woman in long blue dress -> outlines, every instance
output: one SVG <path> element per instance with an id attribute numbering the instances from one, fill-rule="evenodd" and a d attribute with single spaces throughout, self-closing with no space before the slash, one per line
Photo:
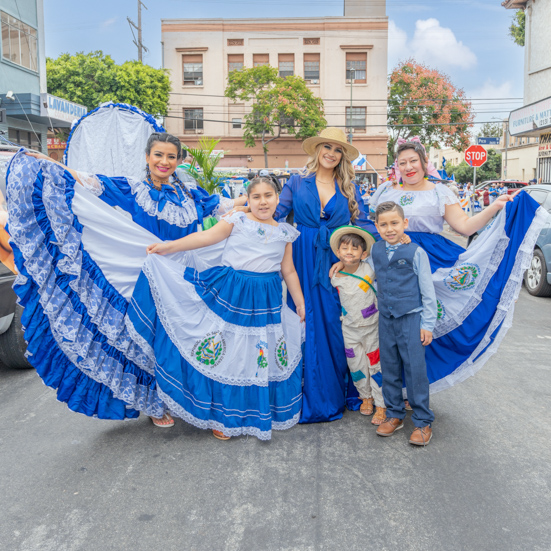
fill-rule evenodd
<path id="1" fill-rule="evenodd" d="M 331 285 L 329 275 L 330 266 L 337 261 L 330 248 L 329 239 L 333 230 L 343 225 L 356 224 L 378 236 L 374 224 L 368 220 L 359 191 L 352 181 L 354 173 L 351 161 L 359 155 L 357 149 L 347 143 L 343 131 L 336 128 L 327 128 L 317 137 L 307 139 L 303 144 L 303 148 L 310 156 L 305 176 L 293 175 L 284 186 L 275 218 L 282 221 L 292 210 L 300 235 L 293 245 L 293 260 L 300 280 L 306 303 L 306 338 L 305 342 L 303 403 L 301 423 L 331 421 L 342 418 L 345 406 L 347 391 L 347 363 L 340 323 L 341 308 L 337 292 Z M 350 384 L 348 408 L 358 409 L 360 402 Z M 292 298 L 288 297 L 288 305 L 294 309 Z"/>
<path id="2" fill-rule="evenodd" d="M 173 422 L 156 393 L 154 377 L 139 367 L 143 354 L 132 340 L 124 323 L 128 302 L 143 262 L 145 247 L 152 239 L 176 239 L 198 230 L 204 216 L 232 208 L 235 202 L 227 201 L 220 207 L 220 199 L 189 183 L 182 183 L 175 173 L 182 149 L 178 138 L 160 132 L 151 136 L 146 147 L 147 179 L 142 181 L 85 174 L 69 169 L 41 154 L 17 154 L 10 164 L 7 180 L 8 190 L 9 228 L 12 239 L 16 264 L 20 275 L 13 286 L 24 309 L 22 321 L 31 362 L 46 384 L 56 389 L 59 400 L 67 403 L 72 410 L 92 416 L 118 419 L 138 416 L 138 410 L 146 412 L 157 426 L 171 426 Z M 122 235 L 116 247 L 115 236 L 128 221 L 127 215 L 144 230 L 138 237 L 140 245 L 131 243 L 137 226 L 128 223 L 128 241 Z M 124 210 L 126 215 L 116 212 L 111 205 Z"/>
<path id="3" fill-rule="evenodd" d="M 401 205 L 409 222 L 408 236 L 427 252 L 431 265 L 438 304 L 438 319 L 433 333 L 434 339 L 425 351 L 431 393 L 448 388 L 476 373 L 497 349 L 507 330 L 511 326 L 514 308 L 522 283 L 523 275 L 530 263 L 535 242 L 549 215 L 525 192 L 515 197 L 503 195 L 481 213 L 470 217 L 462 210 L 455 194 L 444 185 L 431 183 L 426 177 L 430 168 L 423 145 L 417 140 L 399 144 L 396 157 L 396 181 L 391 180 L 382 184 L 372 198 L 369 206 L 374 209 L 383 202 L 392 201 Z M 461 234 L 470 235 L 484 228 L 475 242 L 466 250 L 441 235 L 444 221 Z"/>

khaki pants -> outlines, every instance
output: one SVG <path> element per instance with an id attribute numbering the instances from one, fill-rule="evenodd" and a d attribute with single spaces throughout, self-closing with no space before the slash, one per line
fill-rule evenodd
<path id="1" fill-rule="evenodd" d="M 378 328 L 378 322 L 367 326 L 354 327 L 343 325 L 342 329 L 348 366 L 355 386 L 359 394 L 361 399 L 373 398 L 376 406 L 385 408 L 385 404 L 382 395 L 381 389 L 371 377 L 380 371 Z"/>

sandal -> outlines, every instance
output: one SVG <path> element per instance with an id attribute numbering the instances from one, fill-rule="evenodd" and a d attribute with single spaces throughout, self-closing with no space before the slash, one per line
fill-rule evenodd
<path id="1" fill-rule="evenodd" d="M 386 417 L 386 408 L 380 407 L 376 407 L 375 415 L 374 415 L 372 420 L 371 423 L 378 426 L 382 424 Z"/>
<path id="2" fill-rule="evenodd" d="M 228 436 L 224 435 L 225 434 L 221 431 L 214 429 L 212 429 L 213 435 L 216 438 L 220 440 L 226 441 L 230 439 L 232 437 Z"/>
<path id="3" fill-rule="evenodd" d="M 360 412 L 363 416 L 364 415 L 368 416 L 373 414 L 374 406 L 374 399 L 372 398 L 366 398 L 368 399 L 363 399 L 362 403 L 360 407 Z"/>
<path id="4" fill-rule="evenodd" d="M 162 418 L 158 418 L 150 417 L 151 420 L 154 425 L 159 428 L 169 428 L 174 426 L 174 420 L 169 413 L 165 413 Z"/>
<path id="5" fill-rule="evenodd" d="M 406 400 L 408 399 L 404 400 L 404 407 L 406 411 L 412 411 L 412 408 L 408 400 Z"/>

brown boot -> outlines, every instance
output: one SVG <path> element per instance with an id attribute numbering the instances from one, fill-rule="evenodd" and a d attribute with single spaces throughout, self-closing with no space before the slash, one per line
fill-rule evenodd
<path id="1" fill-rule="evenodd" d="M 368 416 L 373 414 L 374 403 L 374 399 L 373 398 L 369 398 L 367 399 L 363 399 L 362 403 L 360 407 L 360 412 L 363 416 L 364 415 Z"/>
<path id="2" fill-rule="evenodd" d="M 410 438 L 409 443 L 413 445 L 420 446 L 426 446 L 430 441 L 432 437 L 432 430 L 430 426 L 423 427 L 416 427 L 413 432 Z"/>
<path id="3" fill-rule="evenodd" d="M 393 435 L 396 431 L 403 428 L 404 424 L 402 420 L 395 418 L 389 418 L 387 417 L 384 421 L 379 427 L 376 432 L 379 435 L 384 437 Z"/>
<path id="4" fill-rule="evenodd" d="M 380 407 L 376 407 L 375 414 L 372 419 L 371 423 L 374 425 L 381 425 L 384 421 L 386 418 L 386 408 Z"/>

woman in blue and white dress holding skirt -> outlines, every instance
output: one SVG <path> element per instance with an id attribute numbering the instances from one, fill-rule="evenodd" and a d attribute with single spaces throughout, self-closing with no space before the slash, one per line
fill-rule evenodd
<path id="1" fill-rule="evenodd" d="M 165 133 L 151 134 L 146 149 L 147 178 L 143 181 L 80 173 L 53 161 L 44 155 L 20 152 L 10 162 L 7 178 L 8 224 L 19 276 L 13 286 L 24 309 L 22 320 L 28 345 L 29 360 L 47 385 L 55 389 L 59 400 L 67 403 L 72 410 L 92 416 L 112 419 L 135 418 L 141 410 L 149 415 L 158 427 L 173 426 L 173 421 L 156 392 L 154 376 L 142 370 L 144 354 L 132 340 L 125 324 L 126 310 L 146 255 L 145 246 L 158 239 L 176 239 L 197 231 L 204 216 L 223 212 L 246 201 L 233 202 L 209 195 L 202 189 L 180 181 L 175 172 L 182 150 L 179 139 Z M 112 206 L 120 207 L 126 214 L 116 211 Z"/>
<path id="2" fill-rule="evenodd" d="M 431 183 L 427 178 L 429 168 L 425 149 L 417 139 L 399 142 L 396 158 L 396 182 L 391 180 L 382 184 L 372 198 L 370 206 L 373 210 L 382 202 L 391 201 L 401 205 L 409 222 L 408 236 L 427 252 L 431 265 L 438 306 L 438 317 L 432 344 L 426 348 L 426 359 L 431 393 L 450 387 L 476 373 L 497 349 L 507 330 L 511 326 L 515 302 L 519 293 L 524 272 L 530 263 L 535 242 L 548 217 L 547 213 L 526 193 L 515 196 L 503 195 L 481 213 L 470 218 L 461 208 L 455 194 L 444 185 Z M 484 228 L 479 237 L 466 250 L 441 235 L 444 221 L 462 235 L 471 235 Z"/>

